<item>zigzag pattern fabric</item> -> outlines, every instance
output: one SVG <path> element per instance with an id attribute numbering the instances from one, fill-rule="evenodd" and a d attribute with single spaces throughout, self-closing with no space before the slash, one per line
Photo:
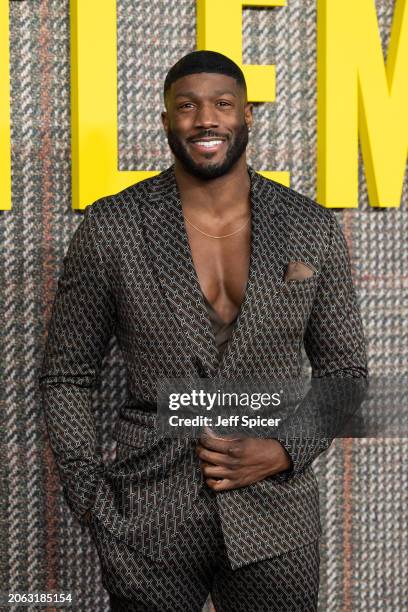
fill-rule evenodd
<path id="1" fill-rule="evenodd" d="M 79 519 L 90 508 L 95 530 L 99 524 L 146 555 L 159 560 L 167 560 L 185 522 L 190 520 L 191 540 L 199 527 L 192 518 L 196 498 L 204 485 L 192 440 L 153 439 L 151 415 L 140 413 L 134 405 L 153 404 L 157 401 L 157 384 L 162 379 L 201 376 L 220 379 L 261 376 L 267 380 L 294 380 L 302 373 L 302 342 L 311 363 L 313 377 L 367 377 L 366 356 L 362 325 L 353 285 L 346 244 L 334 214 L 295 192 L 260 176 L 249 166 L 252 234 L 250 271 L 244 300 L 225 353 L 219 363 L 215 339 L 191 256 L 173 166 L 154 178 L 138 183 L 87 208 L 83 220 L 70 243 L 55 298 L 40 381 L 49 433 L 69 505 Z M 281 439 L 293 460 L 293 470 L 243 488 L 220 493 L 216 498 L 231 569 L 280 555 L 315 541 L 320 535 L 318 491 L 311 463 L 330 443 L 298 432 Z M 90 391 L 95 385 L 111 334 L 115 333 L 127 367 L 129 397 L 125 407 L 128 429 L 133 422 L 140 443 L 144 426 L 147 435 L 138 452 L 104 469 L 96 453 L 95 427 L 90 408 Z M 316 272 L 307 280 L 284 282 L 284 273 L 289 261 L 303 261 Z M 120 422 L 115 435 L 120 442 Z"/>
<path id="2" fill-rule="evenodd" d="M 43 418 L 38 381 L 49 320 L 65 253 L 83 217 L 71 210 L 70 25 L 68 0 L 34 0 L 30 2 L 10 2 L 10 62 L 11 77 L 13 210 L 0 215 L 0 243 L 4 265 L 0 266 L 0 287 L 4 323 L 0 330 L 4 364 L 1 398 L 4 409 L 0 444 L 2 493 L 0 497 L 0 524 L 3 537 L 0 558 L 0 584 L 13 591 L 70 587 L 77 595 L 76 610 L 109 610 L 109 599 L 102 586 L 98 554 L 87 530 L 66 506 Z M 407 438 L 337 440 L 313 464 L 319 486 L 322 527 L 319 607 L 326 612 L 380 610 L 391 612 L 407 608 L 405 571 L 408 561 L 407 509 L 408 505 Z M 275 9 L 243 8 L 243 59 L 245 63 L 276 63 L 277 102 L 257 105 L 249 149 L 249 160 L 254 169 L 290 170 L 292 187 L 312 199 L 316 194 L 316 3 L 293 0 Z M 119 169 L 166 169 L 172 160 L 160 127 L 161 86 L 168 67 L 195 46 L 195 1 L 165 2 L 161 0 L 117 0 L 118 32 Z M 407 354 L 406 331 L 407 258 L 406 239 L 408 233 L 407 184 L 405 180 L 400 210 L 374 210 L 369 207 L 363 165 L 359 177 L 359 210 L 335 211 L 348 245 L 352 271 L 367 339 L 370 376 L 390 378 L 406 372 Z M 127 398 L 127 371 L 114 335 L 109 343 L 96 390 L 84 390 L 84 398 L 90 396 L 96 431 L 96 449 L 107 466 L 116 458 L 112 430 Z M 380 35 L 386 56 L 395 2 L 376 0 Z M 388 393 L 369 405 L 381 413 L 397 401 Z M 85 497 L 96 482 L 74 490 L 85 508 Z M 94 449 L 88 449 L 88 462 Z"/>

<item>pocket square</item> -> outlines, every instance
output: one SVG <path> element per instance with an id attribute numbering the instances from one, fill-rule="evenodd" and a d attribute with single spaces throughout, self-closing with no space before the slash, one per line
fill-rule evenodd
<path id="1" fill-rule="evenodd" d="M 302 262 L 298 261 L 289 262 L 286 270 L 284 280 L 285 282 L 292 281 L 300 281 L 304 280 L 313 276 L 315 271 L 310 267 Z"/>

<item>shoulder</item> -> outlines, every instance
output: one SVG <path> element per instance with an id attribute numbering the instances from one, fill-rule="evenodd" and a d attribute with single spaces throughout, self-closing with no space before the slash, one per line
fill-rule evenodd
<path id="1" fill-rule="evenodd" d="M 291 188 L 263 176 L 256 172 L 256 187 L 255 191 L 273 213 L 278 215 L 292 231 L 292 235 L 301 234 L 312 242 L 319 243 L 324 248 L 330 244 L 333 232 L 341 231 L 337 219 L 333 210 L 324 207 L 311 198 Z"/>
<path id="2" fill-rule="evenodd" d="M 114 194 L 107 195 L 100 198 L 91 204 L 85 209 L 90 217 L 101 219 L 101 218 L 119 215 L 131 211 L 134 215 L 142 205 L 160 195 L 168 171 L 164 171 L 156 175 L 133 184 Z"/>
<path id="3" fill-rule="evenodd" d="M 312 199 L 293 189 L 257 173 L 257 181 L 263 192 L 269 196 L 269 198 L 279 213 L 295 219 L 313 220 L 326 224 L 331 224 L 334 217 L 333 211 L 324 207 Z"/>

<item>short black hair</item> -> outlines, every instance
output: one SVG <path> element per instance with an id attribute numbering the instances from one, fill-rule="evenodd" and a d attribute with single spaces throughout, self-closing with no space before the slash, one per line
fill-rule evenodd
<path id="1" fill-rule="evenodd" d="M 184 56 L 173 65 L 168 72 L 165 79 L 163 92 L 164 100 L 166 100 L 166 95 L 173 82 L 187 75 L 206 72 L 207 73 L 217 73 L 226 75 L 234 78 L 239 85 L 247 92 L 245 77 L 240 67 L 232 60 L 228 57 L 218 52 L 206 50 L 192 52 Z"/>

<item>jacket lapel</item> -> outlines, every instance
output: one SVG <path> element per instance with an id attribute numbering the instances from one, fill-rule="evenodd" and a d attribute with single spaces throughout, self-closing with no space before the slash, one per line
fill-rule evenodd
<path id="1" fill-rule="evenodd" d="M 180 325 L 181 331 L 190 341 L 194 353 L 202 366 L 207 376 L 213 376 L 218 367 L 218 353 L 192 257 L 184 222 L 182 207 L 174 172 L 173 165 L 157 177 L 152 190 L 152 197 L 142 207 L 142 214 L 146 239 L 156 273 L 166 298 Z"/>
<path id="2" fill-rule="evenodd" d="M 271 285 L 279 281 L 281 277 L 282 263 L 287 243 L 287 232 L 278 195 L 278 189 L 275 183 L 264 178 L 248 165 L 248 170 L 251 180 L 251 249 L 248 281 L 245 294 L 237 320 L 221 361 L 218 374 L 222 378 L 232 378 L 236 376 L 245 376 L 247 372 L 247 365 L 251 364 L 256 346 L 256 333 L 265 314 L 260 305 L 260 297 L 271 290 Z"/>
<path id="3" fill-rule="evenodd" d="M 265 282 L 272 277 L 278 278 L 279 261 L 278 253 L 282 252 L 281 245 L 285 238 L 285 231 L 278 218 L 280 210 L 276 187 L 248 166 L 251 183 L 251 250 L 248 280 L 243 302 L 231 336 L 220 364 L 213 332 L 194 265 L 183 217 L 182 207 L 174 172 L 174 165 L 159 175 L 152 186 L 151 197 L 141 208 L 145 234 L 155 271 L 165 296 L 181 327 L 181 333 L 185 334 L 191 342 L 193 350 L 208 377 L 232 377 L 240 371 L 259 320 L 262 315 L 257 304 L 259 292 L 265 290 Z"/>

